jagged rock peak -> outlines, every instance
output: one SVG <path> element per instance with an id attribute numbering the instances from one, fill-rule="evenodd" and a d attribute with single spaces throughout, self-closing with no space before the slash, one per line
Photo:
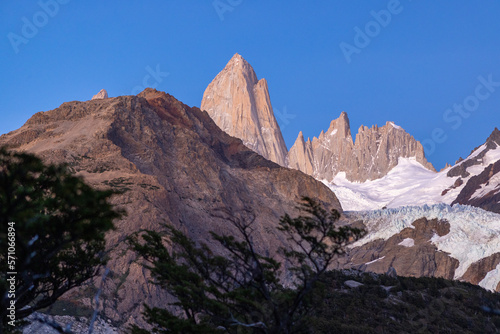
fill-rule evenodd
<path id="1" fill-rule="evenodd" d="M 92 100 L 101 99 L 106 99 L 108 98 L 108 94 L 106 90 L 105 89 L 101 89 L 97 94 L 92 97 Z"/>
<path id="2" fill-rule="evenodd" d="M 288 154 L 288 167 L 299 170 L 307 174 L 312 175 L 314 171 L 313 164 L 314 158 L 312 155 L 313 153 L 311 141 L 309 139 L 306 143 L 302 132 L 301 130 L 292 148 Z"/>
<path id="3" fill-rule="evenodd" d="M 274 115 L 270 99 L 267 82 L 265 79 L 258 79 L 251 65 L 240 54 L 235 54 L 223 69 L 208 86 L 204 93 L 200 108 L 206 111 L 218 126 L 227 133 L 242 140 L 245 145 L 270 160 L 284 166 L 286 165 L 287 149 L 279 127 Z"/>
<path id="4" fill-rule="evenodd" d="M 487 143 L 491 142 L 500 145 L 500 131 L 496 126 L 495 128 L 487 139 Z"/>
<path id="5" fill-rule="evenodd" d="M 290 150 L 288 157 L 289 167 L 298 169 L 321 180 L 331 181 L 340 172 L 345 172 L 348 179 L 352 181 L 362 182 L 379 178 L 385 176 L 391 169 L 397 165 L 400 157 L 406 158 L 413 157 L 425 167 L 434 171 L 434 167 L 425 158 L 423 146 L 399 126 L 390 121 L 381 127 L 375 125 L 370 128 L 361 124 L 356 135 L 356 139 L 353 143 L 350 128 L 349 119 L 346 112 L 342 112 L 338 118 L 331 121 L 330 126 L 326 133 L 322 130 L 318 137 L 313 139 L 309 153 L 307 147 L 299 137 Z M 298 161 L 295 159 L 307 159 L 309 156 L 312 161 Z"/>
<path id="6" fill-rule="evenodd" d="M 452 165 L 448 163 L 446 163 L 444 167 L 438 172 L 440 172 L 447 169 L 452 167 Z"/>
<path id="7" fill-rule="evenodd" d="M 349 138 L 352 140 L 350 129 L 350 125 L 349 120 L 347 113 L 343 111 L 338 118 L 331 121 L 330 126 L 326 134 L 331 136 L 336 135 L 337 135 L 343 138 Z"/>

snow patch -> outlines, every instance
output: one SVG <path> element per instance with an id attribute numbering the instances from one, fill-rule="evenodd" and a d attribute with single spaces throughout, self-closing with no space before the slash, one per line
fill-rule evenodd
<path id="1" fill-rule="evenodd" d="M 440 236 L 436 233 L 434 233 L 433 237 L 428 241 L 434 244 L 441 242 L 444 242 L 445 240 L 445 236 Z"/>
<path id="2" fill-rule="evenodd" d="M 474 151 L 465 159 L 460 163 L 462 163 L 467 160 L 473 159 L 474 158 L 478 155 L 483 151 L 486 149 L 486 144 L 484 144 L 479 147 L 479 148 Z"/>
<path id="3" fill-rule="evenodd" d="M 416 157 L 408 158 L 402 158 L 400 157 L 396 166 L 385 176 L 379 179 L 362 183 L 347 180 L 345 171 L 338 173 L 330 184 L 327 184 L 337 196 L 344 210 L 350 211 L 365 210 L 373 210 L 380 209 L 384 207 L 396 207 L 408 205 L 418 205 L 438 203 L 442 201 L 441 192 L 453 184 L 455 180 L 454 178 L 448 178 L 445 173 L 438 173 L 429 170 L 416 161 Z M 449 199 L 448 204 L 451 203 L 458 193 L 454 197 Z"/>
<path id="4" fill-rule="evenodd" d="M 406 238 L 397 245 L 400 245 L 406 247 L 413 247 L 415 244 L 414 239 L 410 238 Z"/>
<path id="5" fill-rule="evenodd" d="M 497 161 L 500 160 L 500 147 L 497 143 L 497 147 L 495 149 L 488 151 L 485 155 L 483 159 L 483 165 L 488 166 L 488 165 Z"/>
<path id="6" fill-rule="evenodd" d="M 497 286 L 500 281 L 500 264 L 498 264 L 496 268 L 487 273 L 483 280 L 482 280 L 477 284 L 484 288 L 490 290 L 495 291 Z"/>
<path id="7" fill-rule="evenodd" d="M 401 129 L 401 127 L 392 122 L 389 122 L 389 124 L 390 124 L 396 129 Z"/>
<path id="8" fill-rule="evenodd" d="M 481 185 L 481 187 L 475 191 L 471 198 L 472 199 L 484 196 L 490 192 L 496 190 L 494 193 L 496 193 L 500 191 L 500 173 L 496 173 L 492 178 L 491 177 L 487 185 L 485 184 Z"/>
<path id="9" fill-rule="evenodd" d="M 374 263 L 381 260 L 385 258 L 385 256 L 383 256 L 383 257 L 375 259 L 375 260 L 365 263 L 367 265 Z"/>

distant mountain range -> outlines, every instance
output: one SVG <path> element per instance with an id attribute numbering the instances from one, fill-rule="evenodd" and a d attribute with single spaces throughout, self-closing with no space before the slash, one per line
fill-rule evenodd
<path id="1" fill-rule="evenodd" d="M 469 157 L 439 172 L 426 160 L 423 145 L 399 126 L 389 121 L 384 126 L 360 127 L 353 142 L 347 112 L 342 112 L 339 118 L 331 121 L 329 128 L 312 139 L 305 140 L 302 131 L 288 153 L 279 126 L 275 119 L 265 79 L 258 80 L 253 68 L 241 55 L 235 54 L 225 67 L 207 87 L 201 103 L 201 109 L 206 110 L 218 126 L 229 134 L 243 140 L 245 144 L 266 158 L 283 166 L 299 170 L 329 185 L 338 197 L 346 210 L 361 210 L 440 203 L 452 204 L 457 203 L 474 205 L 500 214 L 500 133 L 496 127 L 484 144 L 473 150 Z"/>

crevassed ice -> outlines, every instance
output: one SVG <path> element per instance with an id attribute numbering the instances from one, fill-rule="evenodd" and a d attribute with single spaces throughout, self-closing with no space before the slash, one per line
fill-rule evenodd
<path id="1" fill-rule="evenodd" d="M 430 219 L 435 218 L 445 220 L 450 223 L 450 232 L 446 235 L 440 237 L 436 235 L 429 240 L 441 251 L 448 253 L 459 261 L 459 266 L 455 272 L 455 279 L 461 278 L 471 264 L 500 251 L 500 215 L 474 207 L 465 205 L 458 205 L 450 206 L 443 203 L 430 206 L 426 205 L 422 206 L 391 208 L 382 210 L 347 212 L 347 216 L 356 220 L 362 220 L 366 226 L 369 233 L 362 239 L 355 243 L 350 247 L 356 247 L 378 239 L 387 239 L 408 227 L 413 228 L 412 223 L 416 220 L 423 217 Z M 497 271 L 490 280 L 500 278 Z"/>

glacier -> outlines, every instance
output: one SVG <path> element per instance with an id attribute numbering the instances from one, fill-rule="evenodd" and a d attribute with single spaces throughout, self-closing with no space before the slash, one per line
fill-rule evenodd
<path id="1" fill-rule="evenodd" d="M 409 206 L 377 210 L 357 211 L 345 211 L 346 218 L 354 221 L 362 220 L 369 234 L 349 247 L 357 247 L 378 239 L 386 240 L 392 236 L 399 233 L 405 228 L 414 228 L 411 223 L 420 218 L 446 220 L 450 225 L 450 232 L 446 235 L 440 237 L 436 234 L 428 241 L 436 246 L 439 251 L 445 252 L 459 261 L 459 265 L 455 272 L 455 279 L 460 279 L 464 274 L 471 264 L 500 251 L 500 214 L 495 213 L 467 205 L 457 205 L 451 206 L 440 202 L 440 204 L 417 206 Z M 484 288 L 494 291 L 500 280 L 500 266 L 489 272 L 487 276 L 478 284 Z"/>

